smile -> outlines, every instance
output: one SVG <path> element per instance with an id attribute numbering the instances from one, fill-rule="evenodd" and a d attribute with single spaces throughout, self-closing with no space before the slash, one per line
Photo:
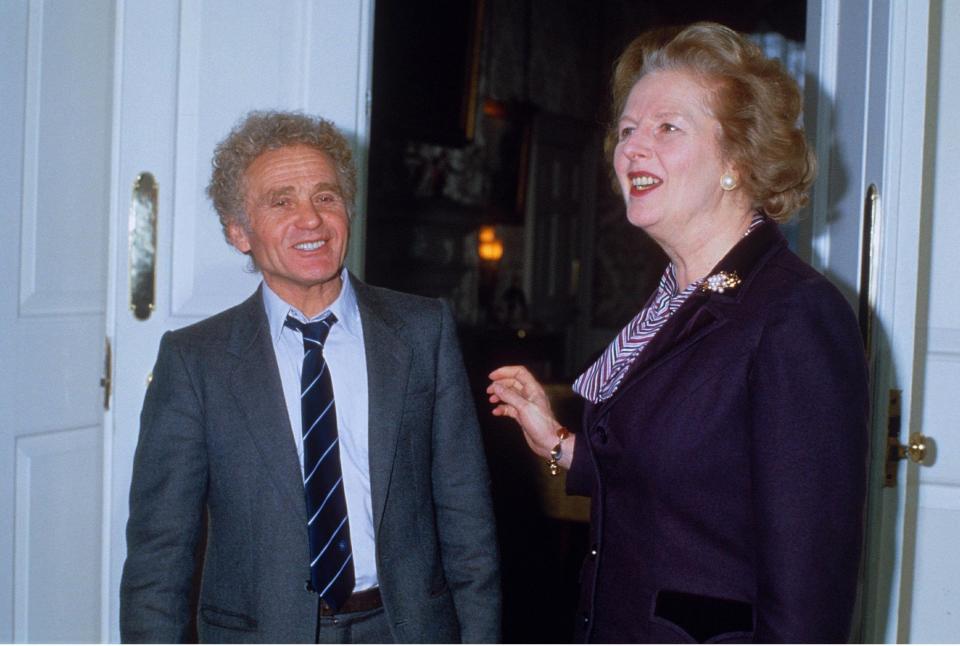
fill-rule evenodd
<path id="1" fill-rule="evenodd" d="M 639 175 L 630 176 L 630 184 L 635 190 L 642 191 L 648 190 L 662 183 L 662 180 L 654 176 L 641 174 Z"/>
<path id="2" fill-rule="evenodd" d="M 326 241 L 320 240 L 316 240 L 318 241 L 305 242 L 294 245 L 296 249 L 304 251 L 312 251 L 318 249 L 326 244 Z"/>

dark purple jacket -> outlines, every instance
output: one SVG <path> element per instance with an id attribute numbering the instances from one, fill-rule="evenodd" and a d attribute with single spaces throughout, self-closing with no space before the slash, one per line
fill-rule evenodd
<path id="1" fill-rule="evenodd" d="M 724 293 L 695 292 L 662 328 L 633 365 L 614 396 L 599 405 L 587 405 L 567 483 L 568 493 L 592 496 L 592 549 L 582 569 L 578 635 L 581 640 L 600 642 L 751 641 L 770 642 L 846 642 L 849 631 L 861 553 L 866 477 L 868 394 L 865 358 L 855 317 L 839 291 L 789 250 L 776 225 L 768 221 L 738 243 L 713 271 L 737 272 L 743 283 Z"/>

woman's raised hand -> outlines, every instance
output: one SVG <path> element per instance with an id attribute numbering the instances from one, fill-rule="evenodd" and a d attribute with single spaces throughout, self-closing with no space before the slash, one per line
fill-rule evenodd
<path id="1" fill-rule="evenodd" d="M 558 431 L 563 427 L 554 417 L 550 403 L 542 386 L 524 366 L 504 366 L 493 371 L 489 376 L 491 383 L 487 389 L 490 403 L 495 405 L 492 412 L 496 416 L 507 416 L 517 421 L 522 429 L 527 443 L 536 454 L 549 459 L 551 449 L 558 443 Z"/>

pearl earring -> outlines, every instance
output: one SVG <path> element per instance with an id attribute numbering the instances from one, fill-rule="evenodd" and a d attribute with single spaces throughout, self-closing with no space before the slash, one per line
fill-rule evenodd
<path id="1" fill-rule="evenodd" d="M 720 185 L 722 190 L 726 191 L 730 191 L 736 188 L 738 184 L 735 176 L 729 173 L 724 173 L 720 179 Z"/>

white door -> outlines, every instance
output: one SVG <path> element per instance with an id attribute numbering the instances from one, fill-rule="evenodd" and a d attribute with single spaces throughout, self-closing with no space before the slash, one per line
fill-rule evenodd
<path id="1" fill-rule="evenodd" d="M 960 532 L 960 410 L 956 407 L 958 391 L 957 373 L 960 368 L 960 309 L 955 288 L 960 282 L 960 265 L 956 262 L 960 241 L 960 219 L 957 215 L 956 187 L 960 174 L 960 125 L 956 122 L 960 107 L 960 83 L 955 66 L 960 57 L 960 4 L 953 0 L 934 0 L 929 6 L 929 52 L 927 60 L 928 82 L 923 184 L 919 246 L 917 320 L 914 368 L 912 372 L 913 413 L 903 424 L 902 442 L 907 442 L 908 433 L 918 432 L 930 438 L 927 444 L 935 450 L 922 467 L 911 463 L 899 474 L 907 489 L 900 513 L 903 521 L 902 548 L 897 582 L 899 590 L 895 638 L 899 641 L 915 643 L 960 641 L 960 561 L 955 550 Z"/>
<path id="2" fill-rule="evenodd" d="M 0 423 L 0 642 L 95 642 L 101 640 L 103 486 L 103 397 L 99 382 L 104 366 L 104 326 L 107 291 L 107 236 L 110 208 L 114 22 L 112 0 L 87 0 L 83 3 L 1 2 L 0 7 L 0 216 L 3 234 L 0 238 Z"/>
<path id="3" fill-rule="evenodd" d="M 241 301 L 255 288 L 258 278 L 243 272 L 244 260 L 227 247 L 204 193 L 213 146 L 248 109 L 298 109 L 331 118 L 354 140 L 363 179 L 367 141 L 367 94 L 371 54 L 372 0 L 190 0 L 86 0 L 82 1 L 0 1 L 0 214 L 6 235 L 0 237 L 0 412 L 0 642 L 118 641 L 117 612 L 131 463 L 138 430 L 138 413 L 161 334 Z M 148 320 L 137 320 L 129 309 L 128 224 L 134 180 L 142 173 L 151 173 L 159 185 L 155 305 Z M 105 417 L 100 379 L 104 372 L 105 336 L 112 341 L 112 407 Z M 354 221 L 349 263 L 355 271 L 363 266 L 363 220 Z"/>
<path id="4" fill-rule="evenodd" d="M 125 553 L 124 533 L 132 458 L 137 439 L 140 407 L 162 333 L 184 326 L 245 300 L 257 286 L 260 277 L 243 271 L 247 260 L 225 243 L 217 217 L 204 194 L 213 148 L 243 114 L 252 109 L 293 109 L 321 115 L 333 121 L 354 140 L 362 169 L 367 141 L 367 95 L 370 73 L 372 9 L 370 0 L 289 0 L 282 2 L 211 0 L 176 3 L 139 0 L 127 2 L 119 32 L 119 50 L 124 67 L 120 81 L 118 205 L 112 225 L 115 243 L 111 260 L 112 287 L 109 329 L 114 341 L 115 375 L 111 454 L 109 581 L 110 640 L 117 640 L 118 587 Z M 158 200 L 155 307 L 148 320 L 138 320 L 129 309 L 128 213 L 134 181 L 144 171 L 153 174 L 158 186 Z M 348 261 L 352 268 L 362 268 L 362 217 L 355 220 Z"/>
<path id="5" fill-rule="evenodd" d="M 960 525 L 960 469 L 958 415 L 949 405 L 957 396 L 951 377 L 960 357 L 960 312 L 949 289 L 960 277 L 953 257 L 960 243 L 960 228 L 949 193 L 960 176 L 959 130 L 950 119 L 960 108 L 960 88 L 947 69 L 960 53 L 960 3 L 941 0 L 823 0 L 810 4 L 808 27 L 817 66 L 812 70 L 822 85 L 817 112 L 817 142 L 824 168 L 814 209 L 812 257 L 857 302 L 858 290 L 869 293 L 872 312 L 873 435 L 867 545 L 861 613 L 854 637 L 867 642 L 956 642 L 960 637 L 960 564 L 951 551 Z M 907 444 L 911 432 L 922 432 L 936 442 L 936 458 L 923 466 L 901 463 L 895 468 L 897 486 L 884 486 L 890 391 L 900 391 L 900 425 L 893 425 L 896 442 Z M 872 252 L 861 234 L 871 184 L 878 188 Z M 864 280 L 864 268 L 870 267 L 871 280 Z"/>

